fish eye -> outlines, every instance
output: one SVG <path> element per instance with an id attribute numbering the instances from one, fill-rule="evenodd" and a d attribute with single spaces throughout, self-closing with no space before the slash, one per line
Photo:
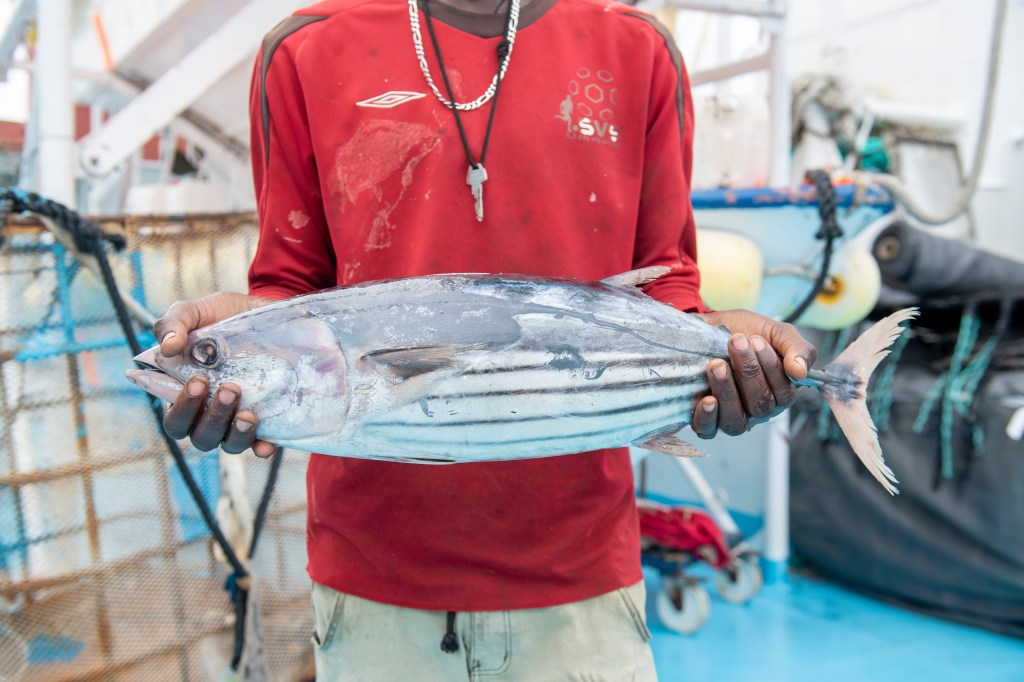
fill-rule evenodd
<path id="1" fill-rule="evenodd" d="M 217 341 L 212 338 L 202 338 L 193 345 L 192 352 L 192 356 L 198 363 L 207 368 L 214 368 L 222 364 L 223 359 Z"/>

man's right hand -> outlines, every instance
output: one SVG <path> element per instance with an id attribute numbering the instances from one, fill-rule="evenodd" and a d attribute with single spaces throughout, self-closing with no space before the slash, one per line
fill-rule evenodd
<path id="1" fill-rule="evenodd" d="M 255 414 L 248 410 L 237 410 L 241 395 L 240 387 L 230 382 L 216 387 L 208 406 L 205 401 L 210 389 L 205 378 L 195 376 L 182 389 L 164 415 L 163 422 L 166 433 L 174 439 L 189 437 L 196 448 L 202 451 L 212 450 L 219 446 L 229 453 L 239 453 L 250 447 L 257 456 L 268 457 L 277 450 L 273 444 L 255 438 L 257 419 Z M 181 354 L 186 348 L 188 334 L 194 330 L 268 303 L 270 299 L 229 292 L 219 292 L 202 298 L 175 302 L 154 325 L 154 332 L 160 344 L 160 351 L 166 358 Z"/>

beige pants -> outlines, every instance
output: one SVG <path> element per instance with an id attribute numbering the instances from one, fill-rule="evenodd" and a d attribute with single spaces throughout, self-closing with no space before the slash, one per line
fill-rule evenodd
<path id="1" fill-rule="evenodd" d="M 313 638 L 318 682 L 454 682 L 653 682 L 657 679 L 644 615 L 645 591 L 643 582 L 584 601 L 548 608 L 491 612 L 457 613 L 454 628 L 460 648 L 454 653 L 443 652 L 440 644 L 446 632 L 446 613 L 403 608 L 365 600 L 313 583 L 313 601 L 316 631 Z"/>

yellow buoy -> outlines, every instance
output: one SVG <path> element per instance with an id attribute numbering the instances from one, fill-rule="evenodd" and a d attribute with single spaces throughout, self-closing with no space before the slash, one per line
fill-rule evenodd
<path id="1" fill-rule="evenodd" d="M 798 324 L 827 331 L 845 328 L 863 320 L 873 309 L 878 301 L 881 288 L 881 275 L 875 258 L 865 249 L 854 245 L 848 245 L 835 255 L 829 276 L 822 290 L 800 318 Z"/>
<path id="2" fill-rule="evenodd" d="M 753 310 L 757 305 L 760 297 L 764 274 L 764 258 L 760 248 L 754 241 L 735 232 L 700 227 L 697 231 L 698 255 L 698 264 L 701 276 L 701 295 L 706 305 L 713 309 L 720 310 L 739 308 Z"/>

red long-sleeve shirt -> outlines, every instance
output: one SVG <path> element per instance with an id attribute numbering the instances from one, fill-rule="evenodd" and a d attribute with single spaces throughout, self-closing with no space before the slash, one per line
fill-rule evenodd
<path id="1" fill-rule="evenodd" d="M 251 104 L 253 165 L 261 241 L 250 270 L 250 293 L 280 298 L 358 281 L 446 272 L 523 273 L 594 280 L 642 266 L 669 265 L 675 270 L 646 288 L 652 296 L 685 310 L 700 310 L 692 209 L 689 202 L 692 112 L 685 70 L 670 36 L 649 16 L 623 5 L 590 0 L 537 0 L 524 7 L 507 73 L 501 84 L 485 163 L 484 220 L 478 223 L 466 177 L 468 162 L 452 111 L 435 99 L 417 62 L 406 0 L 335 0 L 301 10 L 268 34 L 255 67 Z M 621 449 L 524 461 L 443 466 L 424 466 L 312 455 L 308 470 L 308 570 L 313 581 L 366 598 L 414 608 L 469 611 L 549 606 L 594 596 L 640 580 L 638 527 L 629 454 Z M 458 101 L 470 101 L 485 90 L 496 71 L 504 16 L 466 13 L 435 3 L 433 13 L 443 60 Z M 479 160 L 490 106 L 460 114 L 474 160 Z M 425 56 L 438 88 L 445 88 L 421 12 Z"/>

